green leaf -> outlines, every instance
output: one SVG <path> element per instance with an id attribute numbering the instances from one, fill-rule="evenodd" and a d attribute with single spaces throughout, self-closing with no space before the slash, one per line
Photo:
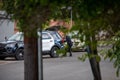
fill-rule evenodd
<path id="1" fill-rule="evenodd" d="M 43 5 L 44 6 L 48 4 L 48 0 L 40 0 L 40 2 L 42 6 Z M 39 1 L 39 0 L 36 0 L 38 1 Z"/>
<path id="2" fill-rule="evenodd" d="M 82 56 L 78 57 L 78 59 L 84 62 L 88 57 L 88 54 L 83 54 Z"/>
<path id="3" fill-rule="evenodd" d="M 101 57 L 97 55 L 94 57 L 96 57 L 96 61 L 99 62 L 101 61 Z"/>

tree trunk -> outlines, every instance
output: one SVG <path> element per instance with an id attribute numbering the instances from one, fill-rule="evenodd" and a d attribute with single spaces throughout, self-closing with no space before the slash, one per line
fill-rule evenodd
<path id="1" fill-rule="evenodd" d="M 95 34 L 92 36 L 92 42 L 96 44 L 94 44 L 96 46 L 93 48 L 93 54 L 98 56 L 98 51 L 97 51 L 97 40 L 96 41 Z M 98 77 L 99 79 L 96 79 L 96 80 L 102 80 L 101 76 L 100 65 L 99 62 L 97 60 L 95 60 L 96 61 L 96 67 L 97 67 Z M 96 58 L 95 58 L 96 59 Z"/>
<path id="2" fill-rule="evenodd" d="M 101 75 L 100 66 L 98 61 L 97 63 L 96 57 L 91 57 L 93 58 L 89 58 L 89 60 L 91 67 L 94 78 L 94 80 L 102 80 Z M 89 55 L 93 55 L 91 54 L 96 55 L 98 56 L 97 47 L 97 42 L 95 38 L 95 35 L 91 37 L 89 36 L 87 36 L 87 38 L 90 42 L 90 43 L 87 48 L 87 51 Z M 93 46 L 94 46 L 94 47 L 93 48 Z"/>
<path id="3" fill-rule="evenodd" d="M 24 39 L 24 71 L 25 77 L 24 75 L 24 80 L 38 80 L 38 55 L 37 42 L 37 40 L 38 42 L 37 37 L 29 37 L 25 36 Z"/>
<path id="4" fill-rule="evenodd" d="M 93 58 L 89 58 L 90 63 L 93 74 L 94 78 L 94 80 L 103 80 L 101 78 L 101 74 L 99 65 L 99 61 L 98 63 L 95 57 L 91 57 Z M 89 54 L 95 54 L 93 53 L 92 52 L 90 47 L 89 46 L 90 52 L 87 53 Z"/>

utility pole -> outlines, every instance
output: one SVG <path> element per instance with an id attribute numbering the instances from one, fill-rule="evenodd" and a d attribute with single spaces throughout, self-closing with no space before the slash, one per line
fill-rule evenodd
<path id="1" fill-rule="evenodd" d="M 72 26 L 72 7 L 70 6 L 66 9 L 70 10 L 70 29 Z"/>
<path id="2" fill-rule="evenodd" d="M 42 30 L 41 29 L 37 32 L 39 32 L 38 43 L 38 78 L 39 80 L 43 80 L 43 66 L 42 53 Z"/>

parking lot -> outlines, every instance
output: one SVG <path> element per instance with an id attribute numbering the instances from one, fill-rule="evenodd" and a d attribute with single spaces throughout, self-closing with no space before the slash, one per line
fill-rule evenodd
<path id="1" fill-rule="evenodd" d="M 89 62 L 89 60 L 84 61 L 86 62 L 80 62 L 82 61 L 78 60 L 78 57 L 82 55 L 83 54 L 85 53 L 83 52 L 73 52 L 73 56 L 71 57 L 68 56 L 60 58 L 50 58 L 48 55 L 44 56 L 43 57 L 43 71 L 44 77 L 43 75 L 44 80 L 93 80 L 93 76 L 91 70 Z M 22 61 L 17 61 L 13 58 L 8 58 L 5 60 L 1 60 L 0 63 L 0 80 L 24 80 L 24 63 L 23 59 Z M 100 63 L 101 68 L 102 80 L 120 80 L 120 79 L 116 77 L 115 72 L 115 68 L 114 70 L 112 62 L 109 62 L 109 60 L 103 61 L 103 59 Z"/>

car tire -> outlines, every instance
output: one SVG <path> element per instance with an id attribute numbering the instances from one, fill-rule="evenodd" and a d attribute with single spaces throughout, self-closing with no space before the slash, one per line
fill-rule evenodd
<path id="1" fill-rule="evenodd" d="M 0 60 L 3 60 L 7 57 L 0 57 Z"/>
<path id="2" fill-rule="evenodd" d="M 23 49 L 18 49 L 16 53 L 15 58 L 17 60 L 23 60 L 24 58 L 24 53 Z"/>
<path id="3" fill-rule="evenodd" d="M 55 46 L 55 47 L 52 48 L 50 52 L 50 56 L 53 58 L 59 57 L 59 54 L 57 54 L 57 51 L 59 48 Z"/>

